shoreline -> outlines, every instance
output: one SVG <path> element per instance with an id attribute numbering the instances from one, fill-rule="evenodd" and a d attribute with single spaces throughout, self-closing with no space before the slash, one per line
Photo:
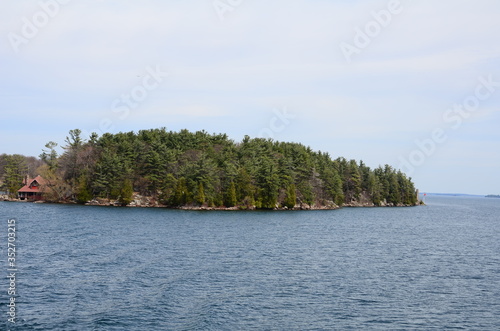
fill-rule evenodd
<path id="1" fill-rule="evenodd" d="M 425 205 L 422 201 L 414 205 L 402 204 L 383 203 L 380 205 L 376 205 L 373 203 L 368 203 L 354 202 L 340 206 L 333 203 L 328 205 L 319 205 L 297 204 L 294 208 L 282 207 L 276 207 L 272 209 L 258 208 L 254 206 L 215 207 L 201 206 L 187 206 L 173 207 L 157 203 L 138 204 L 131 203 L 125 206 L 114 200 L 100 199 L 101 201 L 94 200 L 83 204 L 75 202 L 59 202 L 37 201 L 31 201 L 16 199 L 1 199 L 0 201 L 7 202 L 29 203 L 40 204 L 69 205 L 91 206 L 104 207 L 133 208 L 159 208 L 175 210 L 198 211 L 294 211 L 317 210 L 336 210 L 346 208 L 382 208 L 387 207 L 391 208 L 402 207 L 415 207 Z"/>

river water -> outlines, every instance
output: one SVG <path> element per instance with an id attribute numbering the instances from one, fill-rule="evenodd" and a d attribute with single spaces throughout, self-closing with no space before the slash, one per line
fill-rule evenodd
<path id="1" fill-rule="evenodd" d="M 261 211 L 210 212 L 0 202 L 2 273 L 8 277 L 7 250 L 8 219 L 15 218 L 15 284 L 16 296 L 8 295 L 9 279 L 2 276 L 0 283 L 2 308 L 0 328 L 14 330 L 252 330 L 437 329 L 500 329 L 500 199 L 428 196 L 427 206 L 402 208 L 348 208 L 330 211 L 265 212 Z M 8 321 L 10 297 L 15 297 L 16 324 Z"/>

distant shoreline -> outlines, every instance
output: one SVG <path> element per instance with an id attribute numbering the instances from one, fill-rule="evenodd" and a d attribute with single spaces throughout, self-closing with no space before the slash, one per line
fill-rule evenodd
<path id="1" fill-rule="evenodd" d="M 426 193 L 427 196 L 447 196 L 464 197 L 485 197 L 485 195 L 471 194 L 453 193 Z"/>

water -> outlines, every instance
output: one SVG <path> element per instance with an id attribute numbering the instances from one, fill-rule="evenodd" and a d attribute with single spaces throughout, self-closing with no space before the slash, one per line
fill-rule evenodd
<path id="1" fill-rule="evenodd" d="M 321 330 L 344 329 L 500 329 L 500 199 L 444 197 L 427 197 L 428 207 L 346 209 L 331 211 L 260 212 L 202 212 L 155 209 L 116 208 L 0 202 L 3 274 L 7 274 L 6 259 L 7 218 L 17 217 L 16 325 L 7 322 L 8 279 L 1 277 L 2 320 L 0 328 L 15 330 Z"/>

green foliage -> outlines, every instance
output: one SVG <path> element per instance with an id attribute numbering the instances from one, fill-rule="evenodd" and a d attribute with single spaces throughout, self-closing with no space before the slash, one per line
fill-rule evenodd
<path id="1" fill-rule="evenodd" d="M 236 205 L 237 203 L 236 193 L 236 189 L 235 185 L 233 181 L 231 181 L 230 185 L 225 195 L 225 201 L 224 203 L 226 207 L 232 207 Z"/>
<path id="2" fill-rule="evenodd" d="M 56 150 L 54 149 L 56 148 L 58 144 L 54 142 L 50 141 L 44 146 L 48 149 L 42 151 L 42 155 L 41 153 L 40 157 L 49 167 L 50 172 L 51 171 L 55 171 L 57 167 L 58 163 L 58 154 Z"/>
<path id="3" fill-rule="evenodd" d="M 183 176 L 177 182 L 177 183 L 172 203 L 173 206 L 182 206 L 188 204 L 190 201 L 190 195 L 189 191 L 187 187 L 186 180 Z"/>
<path id="4" fill-rule="evenodd" d="M 132 183 L 130 179 L 126 178 L 123 182 L 120 191 L 119 201 L 121 205 L 125 206 L 131 203 L 132 202 L 133 192 L 133 187 Z"/>
<path id="5" fill-rule="evenodd" d="M 298 190 L 300 193 L 300 200 L 304 203 L 309 205 L 313 204 L 315 199 L 312 186 L 310 182 L 302 182 L 298 184 Z"/>
<path id="6" fill-rule="evenodd" d="M 204 131 L 192 132 L 185 130 L 174 132 L 162 128 L 114 134 L 92 135 L 89 141 L 84 141 L 78 128 L 70 131 L 63 154 L 59 157 L 55 151 L 56 143 L 49 143 L 41 156 L 50 170 L 51 175 L 67 184 L 73 191 L 73 195 L 79 201 L 89 200 L 94 197 L 115 198 L 125 204 L 133 191 L 146 196 L 157 197 L 162 204 L 173 207 L 196 205 L 275 209 L 277 205 L 292 208 L 297 204 L 321 205 L 334 203 L 338 205 L 364 200 L 378 205 L 391 204 L 396 205 L 405 204 L 409 205 L 417 203 L 414 184 L 405 175 L 389 166 L 379 167 L 372 170 L 362 162 L 340 158 L 333 160 L 328 153 L 316 152 L 305 146 L 297 143 L 278 142 L 268 139 L 246 137 L 240 142 L 234 142 L 224 134 L 210 134 Z M 13 188 L 18 189 L 19 177 L 15 177 L 11 170 L 10 175 Z"/>
<path id="7" fill-rule="evenodd" d="M 367 191 L 372 198 L 373 203 L 376 205 L 380 205 L 382 201 L 381 200 L 381 193 L 382 195 L 381 189 L 381 185 L 379 179 L 375 174 L 374 172 L 369 172 L 366 182 Z"/>
<path id="8" fill-rule="evenodd" d="M 197 204 L 201 206 L 201 205 L 205 204 L 205 196 L 203 184 L 200 182 L 198 186 L 198 191 L 196 196 L 196 200 Z"/>
<path id="9" fill-rule="evenodd" d="M 259 208 L 268 209 L 273 209 L 276 207 L 280 185 L 280 182 L 278 174 L 278 168 L 276 164 L 270 158 L 266 157 L 262 157 L 258 166 L 257 171 L 256 178 L 258 189 L 258 195 L 257 199 L 260 203 L 261 207 Z"/>
<path id="10" fill-rule="evenodd" d="M 168 174 L 163 182 L 162 188 L 161 190 L 160 201 L 162 204 L 169 205 L 173 205 L 174 201 L 175 193 L 177 185 L 177 180 L 172 174 Z"/>
<path id="11" fill-rule="evenodd" d="M 296 197 L 296 189 L 295 184 L 290 184 L 288 187 L 285 198 L 284 205 L 285 206 L 290 209 L 295 207 L 297 198 Z"/>
<path id="12" fill-rule="evenodd" d="M 343 165 L 344 169 L 344 189 L 346 201 L 347 202 L 355 201 L 359 199 L 359 196 L 362 190 L 362 180 L 359 168 L 355 160 L 351 160 Z"/>
<path id="13" fill-rule="evenodd" d="M 88 185 L 86 178 L 83 175 L 79 180 L 78 187 L 77 196 L 76 194 L 76 199 L 78 203 L 85 203 L 91 200 L 92 200 L 93 197 Z"/>
<path id="14" fill-rule="evenodd" d="M 27 168 L 26 161 L 24 156 L 17 154 L 6 156 L 6 160 L 4 180 L 4 185 L 7 189 L 9 196 L 13 198 L 17 196 L 17 192 L 23 185 L 23 180 L 27 172 Z"/>

